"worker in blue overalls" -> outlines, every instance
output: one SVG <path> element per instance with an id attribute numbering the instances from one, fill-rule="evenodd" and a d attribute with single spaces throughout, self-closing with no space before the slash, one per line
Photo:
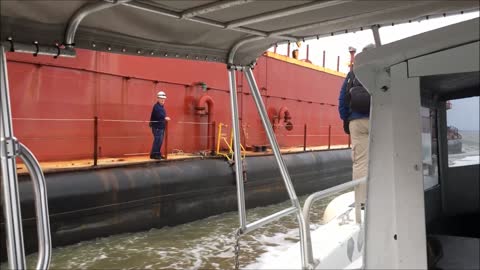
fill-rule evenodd
<path id="1" fill-rule="evenodd" d="M 167 115 L 164 105 L 167 98 L 165 92 L 161 91 L 157 93 L 157 101 L 154 105 L 152 111 L 150 121 L 150 126 L 152 130 L 152 133 L 154 137 L 152 148 L 150 154 L 150 159 L 158 159 L 158 160 L 162 159 L 160 151 L 163 141 L 165 130 L 166 125 L 166 121 L 169 121 L 170 119 Z"/>

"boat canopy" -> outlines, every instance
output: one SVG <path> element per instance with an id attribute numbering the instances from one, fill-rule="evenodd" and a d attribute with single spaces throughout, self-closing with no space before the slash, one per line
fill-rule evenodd
<path id="1" fill-rule="evenodd" d="M 78 48 L 144 56 L 165 57 L 212 61 L 244 66 L 252 63 L 266 50 L 274 44 L 312 39 L 330 35 L 369 29 L 373 26 L 382 26 L 478 10 L 479 1 L 351 1 L 344 0 L 322 1 L 270 1 L 236 0 L 210 1 L 118 0 L 93 1 L 89 0 L 65 1 L 12 0 L 0 2 L 1 30 L 2 43 L 9 39 L 11 44 L 19 43 L 32 45 L 33 41 L 42 46 L 62 44 L 68 48 Z"/>
<path id="2" fill-rule="evenodd" d="M 374 50 L 363 52 L 356 57 L 355 62 L 354 71 L 356 75 L 368 89 L 379 89 L 382 85 L 387 85 L 390 83 L 382 79 L 389 76 L 381 76 L 381 74 L 396 64 L 407 61 L 415 61 L 423 56 L 461 46 L 469 43 L 471 47 L 470 54 L 452 54 L 444 57 L 465 57 L 465 63 L 468 58 L 474 59 L 478 59 L 480 47 L 479 45 L 480 37 L 480 19 L 476 18 L 463 22 L 420 34 L 412 37 L 382 46 Z M 478 86 L 480 83 L 480 77 L 477 72 L 464 72 L 460 69 L 453 74 L 432 76 L 422 79 L 422 89 L 436 95 L 445 100 L 462 97 L 463 98 L 478 95 Z M 415 76 L 415 70 L 409 69 L 409 76 Z M 471 63 L 478 66 L 478 60 Z"/>
<path id="3" fill-rule="evenodd" d="M 302 268 L 308 269 L 316 267 L 308 232 L 308 227 L 279 146 L 251 66 L 263 52 L 276 43 L 293 42 L 371 28 L 378 45 L 378 27 L 447 15 L 478 10 L 479 1 L 351 1 L 347 0 L 317 1 L 263 1 L 241 0 L 207 1 L 168 1 L 164 0 L 136 1 L 131 0 L 79 1 L 8 0 L 0 2 L 1 27 L 0 67 L 0 138 L 1 146 L 0 156 L 3 188 L 9 269 L 25 269 L 25 258 L 16 167 L 16 158 L 21 157 L 31 173 L 34 187 L 39 247 L 37 269 L 48 269 L 51 255 L 51 241 L 46 184 L 40 165 L 28 148 L 15 139 L 12 125 L 5 50 L 33 53 L 33 55 L 74 56 L 76 48 L 153 57 L 169 57 L 220 62 L 228 65 L 232 127 L 234 145 L 235 169 L 240 228 L 236 232 L 237 243 L 240 236 L 287 215 L 295 213 L 297 217 L 301 247 Z M 408 125 L 391 125 L 409 119 L 420 120 L 417 105 L 420 101 L 419 96 L 412 93 L 420 89 L 420 85 L 404 88 L 413 84 L 397 78 L 406 78 L 406 64 L 395 66 L 393 91 L 388 91 L 389 83 L 379 82 L 377 74 L 386 74 L 391 64 L 437 50 L 442 50 L 462 42 L 469 43 L 456 54 L 449 51 L 444 56 L 453 61 L 431 61 L 411 66 L 431 73 L 432 68 L 444 67 L 453 62 L 452 68 L 443 74 L 458 72 L 458 68 L 476 72 L 467 74 L 472 80 L 462 85 L 469 95 L 478 89 L 478 79 L 473 78 L 478 72 L 478 42 L 470 44 L 472 31 L 478 31 L 478 19 L 476 28 L 468 23 L 464 28 L 456 26 L 440 33 L 447 41 L 443 41 L 433 34 L 407 50 L 409 44 L 392 45 L 377 51 L 382 58 L 367 58 L 367 54 L 356 63 L 356 71 L 369 90 L 385 90 L 385 95 L 372 95 L 372 117 L 372 124 L 372 128 L 370 148 L 370 164 L 383 164 L 369 171 L 369 193 L 377 195 L 368 198 L 369 209 L 366 238 L 366 259 L 365 267 L 382 268 L 426 268 L 425 233 L 419 229 L 410 237 L 401 237 L 410 233 L 412 228 L 424 228 L 423 193 L 417 192 L 422 185 L 420 140 L 413 139 L 420 134 L 420 122 L 410 121 Z M 292 206 L 247 224 L 243 178 L 243 166 L 241 152 L 236 73 L 238 69 L 243 70 L 291 201 Z M 455 88 L 436 84 L 425 79 L 428 88 L 446 87 L 444 91 L 455 91 Z M 464 78 L 454 77 L 445 79 L 449 84 Z M 410 203 L 399 203 L 395 199 L 407 197 Z M 401 240 L 397 242 L 397 235 L 389 237 L 398 230 Z M 414 223 L 399 222 L 412 218 Z M 381 233 L 367 233 L 379 228 Z M 387 255 L 378 260 L 378 253 Z M 397 188 L 400 183 L 406 187 Z M 396 46 L 402 49 L 395 52 Z M 453 59 L 457 55 L 464 57 Z"/>

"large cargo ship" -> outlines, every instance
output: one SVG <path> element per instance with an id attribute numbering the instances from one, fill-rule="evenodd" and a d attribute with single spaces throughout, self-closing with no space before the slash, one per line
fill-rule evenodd
<path id="1" fill-rule="evenodd" d="M 241 237 L 295 213 L 298 242 L 268 260 L 264 268 L 317 269 L 420 269 L 449 268 L 478 269 L 478 157 L 471 156 L 464 166 L 449 166 L 446 109 L 446 100 L 478 96 L 479 18 L 389 44 L 382 44 L 379 27 L 479 10 L 478 1 L 395 1 L 278 1 L 273 5 L 268 1 L 231 0 L 227 1 L 135 1 L 125 0 L 79 1 L 1 1 L 0 90 L 0 153 L 4 218 L 0 228 L 8 259 L 9 269 L 26 269 L 25 248 L 29 253 L 38 238 L 38 269 L 49 269 L 53 246 L 119 233 L 177 224 L 237 208 L 239 214 L 232 255 L 218 249 L 224 258 L 233 258 L 234 269 L 240 269 Z M 376 48 L 359 54 L 355 59 L 354 74 L 370 94 L 371 103 L 368 130 L 368 173 L 363 177 L 351 175 L 350 149 L 308 151 L 314 146 L 327 149 L 340 143 L 333 140 L 347 137 L 331 130 L 337 129 L 335 103 L 341 76 L 296 65 L 281 67 L 285 63 L 261 56 L 272 45 L 307 40 L 365 29 L 372 30 Z M 106 165 L 97 163 L 107 157 L 145 156 L 149 144 L 148 113 L 157 90 L 164 90 L 170 98 L 167 105 L 172 120 L 164 153 L 196 152 L 207 153 L 194 159 Z M 312 203 L 335 193 L 364 185 L 369 181 L 365 204 L 356 195 L 339 196 L 327 206 L 325 216 L 333 218 L 324 226 L 311 226 Z M 248 218 L 246 209 L 288 198 L 283 210 Z M 31 151 L 42 161 L 72 163 L 80 159 L 94 162 L 85 168 L 62 166 L 62 170 L 45 170 Z M 130 56 L 193 59 L 223 63 L 219 65 L 136 59 Z M 265 147 L 266 141 L 253 112 L 249 95 L 253 99 L 273 155 Z M 228 91 L 230 97 L 231 124 L 220 108 L 227 99 L 220 97 Z M 16 159 L 22 159 L 31 175 L 33 189 L 25 174 L 18 175 Z M 262 151 L 268 155 L 245 157 L 242 148 Z M 123 254 L 116 254 L 118 268 L 139 268 L 121 261 Z M 299 148 L 300 153 L 283 154 L 279 146 Z M 422 149 L 429 149 L 426 158 L 433 167 L 425 171 Z M 230 152 L 224 155 L 214 145 L 217 138 Z M 31 54 L 27 56 L 11 56 L 8 66 L 6 51 Z M 298 195 L 311 192 L 302 208 Z M 216 152 L 222 157 L 203 160 L 208 152 Z M 155 260 L 162 259 L 163 245 L 155 254 Z M 221 69 L 228 72 L 228 90 L 226 78 L 218 74 Z M 424 132 L 432 135 L 423 148 Z M 80 60 L 61 60 L 57 58 L 76 56 Z M 192 268 L 185 264 L 175 264 L 172 268 Z M 82 257 L 82 267 L 93 258 Z M 140 251 L 153 250 L 151 244 Z M 34 58 L 44 54 L 53 58 Z M 156 268 L 153 263 L 143 268 Z M 146 257 L 135 256 L 138 262 Z"/>
<path id="2" fill-rule="evenodd" d="M 228 79 L 223 64 L 186 60 L 139 57 L 83 50 L 78 50 L 78 57 L 74 59 L 54 59 L 50 57 L 34 57 L 13 53 L 7 54 L 12 105 L 12 112 L 16 136 L 35 153 L 39 161 L 66 161 L 97 158 L 126 158 L 134 156 L 147 156 L 151 146 L 152 136 L 148 125 L 151 109 L 156 100 L 156 93 L 161 90 L 165 91 L 168 97 L 166 108 L 168 115 L 173 119 L 169 123 L 163 151 L 167 153 L 196 153 L 207 150 L 214 150 L 218 140 L 218 126 L 223 123 L 223 134 L 230 137 L 230 117 Z M 268 51 L 264 56 L 260 57 L 254 72 L 278 140 L 281 147 L 308 147 L 348 145 L 348 136 L 344 134 L 338 114 L 338 93 L 345 74 Z M 245 78 L 239 73 L 238 95 L 242 140 L 242 145 L 248 149 L 267 144 L 267 139 L 258 115 Z"/>
<path id="3" fill-rule="evenodd" d="M 79 49 L 76 59 L 57 59 L 12 53 L 7 53 L 13 122 L 16 136 L 33 152 L 40 161 L 46 177 L 53 246 L 64 245 L 107 235 L 176 225 L 237 209 L 232 147 L 228 78 L 223 64 L 177 59 L 163 59 L 123 55 Z M 289 153 L 285 158 L 299 195 L 332 187 L 351 179 L 351 166 L 348 135 L 344 133 L 338 114 L 338 92 L 346 74 L 302 60 L 266 51 L 259 59 L 254 70 L 269 116 L 282 152 Z M 238 73 L 238 97 L 243 154 L 247 157 L 242 160 L 247 191 L 246 196 L 248 208 L 281 202 L 288 198 L 269 146 L 267 138 L 243 73 Z M 149 160 L 149 152 L 153 138 L 148 124 L 152 108 L 159 90 L 167 93 L 166 111 L 171 119 L 168 123 L 162 151 L 167 161 Z M 25 164 L 18 162 L 18 167 L 25 238 L 32 239 L 25 244 L 28 253 L 36 249 L 34 199 Z"/>

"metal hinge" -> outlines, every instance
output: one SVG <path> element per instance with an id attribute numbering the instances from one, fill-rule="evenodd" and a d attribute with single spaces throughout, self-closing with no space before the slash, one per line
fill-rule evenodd
<path id="1" fill-rule="evenodd" d="M 6 137 L 8 138 L 4 138 L 3 143 L 5 147 L 6 158 L 16 158 L 20 153 L 20 147 L 17 138 L 13 137 Z"/>

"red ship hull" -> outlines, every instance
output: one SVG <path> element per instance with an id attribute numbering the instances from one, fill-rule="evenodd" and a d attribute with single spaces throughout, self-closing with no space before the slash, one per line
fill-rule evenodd
<path id="1" fill-rule="evenodd" d="M 35 153 L 40 161 L 65 160 L 91 158 L 94 151 L 94 118 L 98 117 L 97 140 L 99 157 L 121 157 L 146 154 L 150 151 L 152 136 L 147 123 L 156 94 L 161 88 L 167 95 L 166 111 L 173 120 L 169 123 L 167 150 L 170 154 L 174 151 L 193 152 L 214 148 L 217 132 L 212 129 L 213 121 L 218 129 L 218 123 L 231 124 L 227 69 L 223 64 L 170 59 L 138 57 L 82 50 L 77 50 L 79 56 L 74 59 L 58 59 L 8 53 L 8 65 L 13 121 L 16 136 Z M 325 72 L 262 55 L 254 71 L 256 79 L 281 147 L 303 146 L 306 134 L 307 146 L 336 145 L 348 145 L 348 138 L 343 132 L 338 114 L 338 92 L 343 79 L 341 73 Z M 267 140 L 246 80 L 239 72 L 238 97 L 242 131 L 242 144 L 246 146 L 267 144 Z M 287 130 L 282 119 L 287 109 L 293 130 Z M 206 103 L 208 114 L 202 115 L 199 107 L 201 96 Z M 230 136 L 228 127 L 223 132 Z"/>

